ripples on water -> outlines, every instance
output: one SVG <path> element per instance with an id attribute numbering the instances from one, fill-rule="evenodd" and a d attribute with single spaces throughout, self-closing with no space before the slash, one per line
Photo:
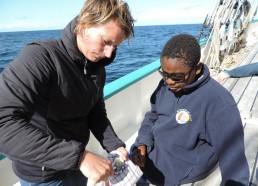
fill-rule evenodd
<path id="1" fill-rule="evenodd" d="M 118 49 L 116 58 L 113 63 L 106 67 L 107 74 L 107 83 L 127 74 L 158 59 L 162 49 L 166 42 L 168 40 L 174 35 L 182 33 L 187 33 L 197 37 L 202 25 L 200 24 L 189 24 L 185 25 L 170 25 L 148 26 L 135 26 L 135 37 L 130 40 L 128 45 L 128 41 L 124 41 L 119 47 Z M 53 38 L 59 38 L 60 36 L 61 30 L 49 30 L 47 31 L 37 31 L 15 32 L 0 32 L 0 68 L 3 68 L 11 61 L 16 57 L 20 50 L 25 44 L 30 42 L 34 40 L 39 40 Z"/>

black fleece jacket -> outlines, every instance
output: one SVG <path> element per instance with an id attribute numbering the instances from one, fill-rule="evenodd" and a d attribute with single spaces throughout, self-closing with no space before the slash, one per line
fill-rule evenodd
<path id="1" fill-rule="evenodd" d="M 25 180 L 32 182 L 42 182 L 49 181 L 64 175 L 67 170 L 78 169 L 80 160 L 89 139 L 90 130 L 98 140 L 104 149 L 111 151 L 121 146 L 125 145 L 116 135 L 107 116 L 103 96 L 103 88 L 105 84 L 105 69 L 104 65 L 111 63 L 115 57 L 115 51 L 110 59 L 102 59 L 97 63 L 93 63 L 88 60 L 86 68 L 88 73 L 84 75 L 84 68 L 86 59 L 78 49 L 76 43 L 76 38 L 73 31 L 76 23 L 76 17 L 62 32 L 61 39 L 54 40 L 38 41 L 28 44 L 20 53 L 4 70 L 0 75 L 0 152 L 13 161 L 13 169 L 17 176 Z"/>

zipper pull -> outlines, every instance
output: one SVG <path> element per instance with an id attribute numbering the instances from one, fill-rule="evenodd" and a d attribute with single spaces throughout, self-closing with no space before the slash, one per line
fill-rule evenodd
<path id="1" fill-rule="evenodd" d="M 87 72 L 87 68 L 86 70 L 87 64 L 87 59 L 85 60 L 84 69 L 84 73 L 86 76 Z"/>

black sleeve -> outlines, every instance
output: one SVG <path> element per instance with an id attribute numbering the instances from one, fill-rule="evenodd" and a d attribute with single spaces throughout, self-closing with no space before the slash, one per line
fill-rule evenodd
<path id="1" fill-rule="evenodd" d="M 117 136 L 111 124 L 109 118 L 108 120 L 106 111 L 105 107 L 105 104 L 103 98 L 98 101 L 98 102 L 92 110 L 90 114 L 89 115 L 89 123 L 90 129 L 93 134 L 100 143 L 104 149 L 108 151 L 109 152 L 118 148 L 118 147 L 125 146 L 124 142 L 121 141 Z"/>
<path id="2" fill-rule="evenodd" d="M 113 151 L 119 147 L 124 146 L 125 148 L 125 143 L 117 137 L 117 135 L 114 130 L 109 119 L 108 120 L 107 116 L 104 99 L 103 91 L 105 83 L 106 77 L 105 69 L 102 65 L 101 70 L 102 68 L 101 74 L 102 72 L 101 81 L 100 96 L 98 101 L 94 107 L 91 111 L 89 115 L 89 126 L 91 131 L 96 138 L 100 143 L 103 148 L 109 152 Z M 112 56 L 111 62 L 115 57 L 115 51 Z"/>
<path id="3" fill-rule="evenodd" d="M 46 50 L 42 47 L 37 45 L 31 45 L 24 48 L 16 59 L 10 63 L 0 75 L 0 152 L 12 160 L 18 160 L 25 163 L 38 165 L 60 170 L 67 169 L 78 168 L 78 164 L 84 148 L 82 144 L 75 141 L 68 141 L 61 139 L 57 139 L 30 124 L 30 120 L 35 111 L 35 108 L 40 99 L 45 96 L 55 75 L 54 73 L 55 69 Z"/>

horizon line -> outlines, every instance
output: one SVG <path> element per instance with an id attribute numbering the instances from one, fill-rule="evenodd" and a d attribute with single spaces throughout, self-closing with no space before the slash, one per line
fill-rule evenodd
<path id="1" fill-rule="evenodd" d="M 42 31 L 49 31 L 62 30 L 66 27 L 62 28 L 44 29 L 29 29 L 13 30 L 0 30 L 0 33 L 15 32 L 27 32 Z M 176 24 L 161 24 L 145 25 L 136 25 L 133 27 L 139 27 L 154 26 L 162 26 L 177 25 L 189 25 L 200 24 L 204 24 L 202 23 L 178 23 Z"/>

